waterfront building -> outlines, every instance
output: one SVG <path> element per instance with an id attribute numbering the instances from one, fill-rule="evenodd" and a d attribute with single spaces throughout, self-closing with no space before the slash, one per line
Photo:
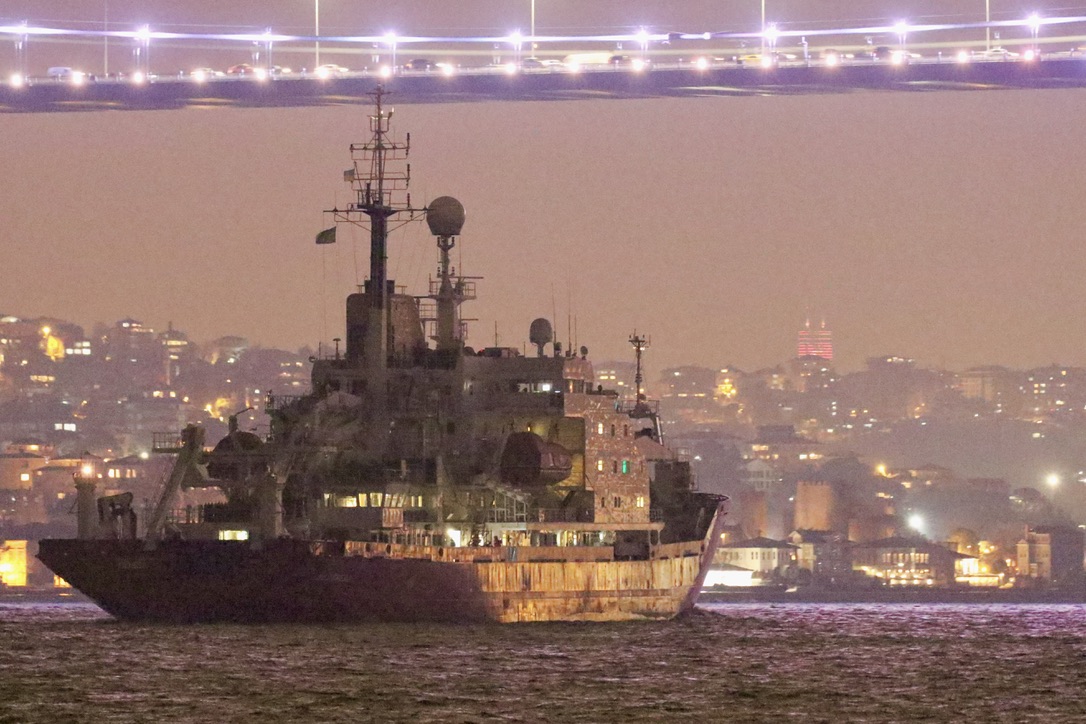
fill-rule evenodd
<path id="1" fill-rule="evenodd" d="M 781 580 L 787 569 L 795 565 L 798 547 L 784 541 L 761 537 L 749 539 L 721 545 L 714 558 L 714 566 L 728 565 L 752 571 L 753 584 L 767 584 Z"/>
<path id="2" fill-rule="evenodd" d="M 1017 544 L 1018 572 L 1017 583 L 1026 585 L 1039 582 L 1061 585 L 1081 582 L 1083 576 L 1084 554 L 1084 542 L 1083 531 L 1075 526 L 1047 526 L 1027 527 L 1024 536 Z"/>
<path id="3" fill-rule="evenodd" d="M 850 544 L 844 534 L 827 530 L 796 529 L 788 537 L 788 542 L 796 547 L 796 564 L 799 569 L 809 572 L 811 579 L 826 582 L 843 581 L 847 579 L 851 571 Z"/>
<path id="4" fill-rule="evenodd" d="M 970 557 L 953 551 L 922 538 L 897 536 L 864 543 L 857 543 L 852 548 L 852 565 L 853 569 L 880 580 L 887 585 L 896 586 L 946 587 L 955 585 L 959 561 Z"/>

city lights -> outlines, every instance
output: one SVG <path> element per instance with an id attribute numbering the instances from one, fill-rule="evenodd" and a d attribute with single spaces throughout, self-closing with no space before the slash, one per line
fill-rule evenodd
<path id="1" fill-rule="evenodd" d="M 914 513 L 909 516 L 907 521 L 908 527 L 920 533 L 923 533 L 925 529 L 925 520 L 923 516 L 918 513 Z"/>

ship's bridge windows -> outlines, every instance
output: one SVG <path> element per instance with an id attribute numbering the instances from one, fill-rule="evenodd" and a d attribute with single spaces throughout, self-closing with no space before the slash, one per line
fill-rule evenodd
<path id="1" fill-rule="evenodd" d="M 345 508 L 358 507 L 358 498 L 354 495 L 347 496 L 336 496 L 335 506 Z"/>
<path id="2" fill-rule="evenodd" d="M 383 502 L 384 494 L 381 492 L 369 492 L 370 504 L 373 507 L 381 507 Z"/>
<path id="3" fill-rule="evenodd" d="M 567 393 L 574 393 L 581 394 L 586 392 L 586 384 L 584 380 L 572 379 L 564 380 L 565 384 L 565 389 Z"/>
<path id="4" fill-rule="evenodd" d="M 222 530 L 218 531 L 218 540 L 223 541 L 245 541 L 249 539 L 249 534 L 248 530 L 240 529 L 242 530 Z"/>

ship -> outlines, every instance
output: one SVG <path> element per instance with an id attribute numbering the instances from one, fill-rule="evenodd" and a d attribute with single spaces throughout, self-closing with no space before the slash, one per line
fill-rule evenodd
<path id="1" fill-rule="evenodd" d="M 316 243 L 334 243 L 337 229 L 348 223 L 369 229 L 370 275 L 346 300 L 346 335 L 312 359 L 311 391 L 303 395 L 267 395 L 268 434 L 242 430 L 232 415 L 227 435 L 210 448 L 200 425 L 155 436 L 153 450 L 175 456 L 157 499 L 140 527 L 131 494 L 97 495 L 100 475 L 90 463 L 75 473 L 77 536 L 40 541 L 38 557 L 56 574 L 118 619 L 178 623 L 224 622 L 491 622 L 596 621 L 674 617 L 692 610 L 719 542 L 728 505 L 726 497 L 699 492 L 689 463 L 667 447 L 657 405 L 642 392 L 642 356 L 649 339 L 636 333 L 630 337 L 637 363 L 636 394 L 628 400 L 596 383 L 587 348 L 564 349 L 546 317 L 529 323 L 529 347 L 470 347 L 460 305 L 475 299 L 478 278 L 460 275 L 450 262 L 467 214 L 458 199 L 443 195 L 416 209 L 410 200 L 410 136 L 394 138 L 384 90 L 376 89 L 367 142 L 351 144 L 350 204 L 327 211 L 333 225 L 317 234 Z M 387 276 L 389 228 L 424 219 L 436 242 L 437 269 L 424 294 L 410 295 Z M 218 502 L 181 507 L 178 496 L 190 489 L 218 490 Z"/>

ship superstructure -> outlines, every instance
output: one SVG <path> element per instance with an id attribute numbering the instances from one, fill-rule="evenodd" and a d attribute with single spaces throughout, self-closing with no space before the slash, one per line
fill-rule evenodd
<path id="1" fill-rule="evenodd" d="M 363 224 L 370 229 L 370 270 L 365 285 L 347 298 L 345 344 L 330 357 L 314 360 L 311 393 L 298 397 L 269 397 L 270 434 L 265 440 L 232 424 L 230 434 L 206 453 L 200 428 L 192 427 L 158 446 L 178 458 L 142 540 L 127 540 L 131 513 L 120 501 L 105 514 L 86 475 L 80 479 L 80 541 L 44 541 L 40 555 L 52 569 L 118 616 L 169 620 L 488 619 L 504 621 L 671 616 L 691 606 L 716 544 L 725 501 L 695 492 L 689 466 L 664 447 L 655 411 L 639 392 L 632 408 L 612 392 L 595 386 L 587 349 L 564 352 L 546 318 L 530 325 L 531 356 L 511 347 L 470 348 L 460 305 L 475 298 L 475 278 L 458 275 L 449 260 L 466 218 L 461 202 L 446 195 L 417 210 L 410 201 L 409 140 L 394 141 L 380 90 L 367 143 L 351 146 L 353 165 L 344 175 L 355 195 L 349 207 L 328 212 L 337 223 Z M 387 273 L 389 226 L 424 217 L 437 242 L 437 277 L 419 297 L 398 289 Z M 226 501 L 189 512 L 184 520 L 170 514 L 178 490 L 207 486 L 221 488 Z M 176 589 L 167 597 L 140 589 L 153 583 Z M 318 236 L 319 243 L 334 240 L 335 226 Z"/>

